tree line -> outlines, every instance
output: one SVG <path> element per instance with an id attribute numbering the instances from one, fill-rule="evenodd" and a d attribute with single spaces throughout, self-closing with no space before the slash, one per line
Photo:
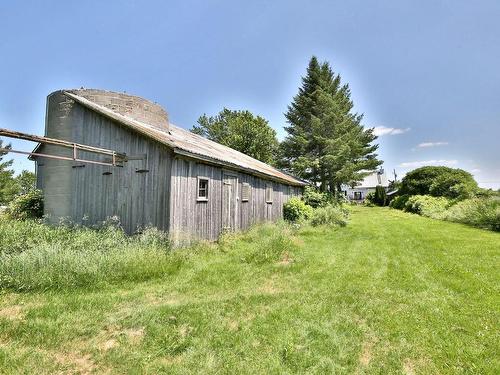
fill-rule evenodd
<path id="1" fill-rule="evenodd" d="M 314 55 L 310 61 L 298 92 L 293 99 L 285 114 L 287 125 L 285 129 L 287 134 L 284 140 L 279 144 L 275 131 L 263 117 L 254 115 L 247 110 L 241 111 L 225 109 L 215 116 L 202 115 L 191 131 L 212 140 L 235 149 L 293 175 L 308 181 L 323 192 L 340 193 L 342 184 L 352 184 L 361 180 L 382 164 L 376 153 L 378 145 L 372 128 L 365 128 L 361 123 L 363 116 L 355 112 L 350 90 L 348 84 L 342 83 L 340 75 L 334 73 L 328 61 L 320 63 Z"/>

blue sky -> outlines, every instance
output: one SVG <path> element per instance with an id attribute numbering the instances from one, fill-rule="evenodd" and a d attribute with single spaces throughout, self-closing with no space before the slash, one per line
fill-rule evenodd
<path id="1" fill-rule="evenodd" d="M 396 169 L 400 177 L 406 171 L 425 164 L 440 164 L 467 169 L 473 173 L 482 186 L 500 188 L 500 1 L 403 1 L 155 1 L 62 1 L 2 1 L 0 8 L 0 126 L 43 135 L 46 96 L 55 89 L 84 87 L 123 91 L 156 101 L 166 108 L 173 123 L 189 129 L 202 113 L 214 114 L 225 106 L 234 109 L 247 109 L 266 118 L 283 139 L 284 112 L 298 88 L 309 59 L 313 55 L 329 62 L 351 88 L 356 111 L 364 114 L 364 126 L 378 128 L 381 155 L 387 170 Z M 26 158 L 15 156 L 15 171 L 34 168 Z M 30 150 L 30 144 L 16 140 L 14 147 Z"/>

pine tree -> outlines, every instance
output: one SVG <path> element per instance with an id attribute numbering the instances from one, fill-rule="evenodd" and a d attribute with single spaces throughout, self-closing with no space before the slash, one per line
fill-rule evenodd
<path id="1" fill-rule="evenodd" d="M 320 64 L 314 56 L 310 61 L 306 75 L 302 80 L 302 85 L 285 115 L 289 125 L 285 129 L 288 134 L 280 148 L 280 167 L 307 180 L 320 187 L 322 191 L 339 192 L 341 184 L 358 182 L 381 164 L 375 152 L 379 146 L 373 143 L 376 139 L 372 129 L 365 129 L 361 124 L 362 116 L 352 112 L 353 106 L 348 85 L 341 85 L 340 75 L 335 75 L 327 62 Z"/>
<path id="2" fill-rule="evenodd" d="M 17 192 L 17 185 L 13 177 L 14 171 L 9 169 L 13 165 L 13 160 L 3 161 L 3 157 L 8 153 L 4 151 L 0 151 L 0 205 L 4 205 L 10 202 L 13 198 Z M 10 149 L 11 145 L 9 144 L 3 147 L 3 142 L 0 138 L 0 148 Z"/>

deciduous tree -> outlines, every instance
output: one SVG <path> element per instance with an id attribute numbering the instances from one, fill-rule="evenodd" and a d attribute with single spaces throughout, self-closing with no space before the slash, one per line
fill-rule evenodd
<path id="1" fill-rule="evenodd" d="M 241 111 L 231 110 L 225 108 L 215 116 L 202 115 L 198 120 L 198 124 L 191 129 L 192 132 L 203 136 L 218 143 L 225 145 L 266 163 L 274 164 L 278 146 L 278 141 L 276 136 L 276 132 L 262 116 L 255 116 L 250 112 L 246 110 Z"/>

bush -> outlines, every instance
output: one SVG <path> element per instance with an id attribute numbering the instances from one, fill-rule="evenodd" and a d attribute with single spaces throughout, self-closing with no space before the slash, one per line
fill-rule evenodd
<path id="1" fill-rule="evenodd" d="M 320 207 L 325 205 L 328 204 L 329 200 L 329 195 L 326 193 L 321 192 L 311 186 L 306 186 L 304 190 L 303 197 L 304 202 L 308 205 L 314 208 Z"/>
<path id="2" fill-rule="evenodd" d="M 374 191 L 373 203 L 379 206 L 385 206 L 386 204 L 387 199 L 387 195 L 385 190 L 382 186 L 378 185 L 376 187 L 375 193 Z"/>
<path id="3" fill-rule="evenodd" d="M 296 222 L 305 220 L 309 219 L 313 212 L 313 208 L 305 203 L 304 201 L 296 197 L 292 197 L 288 202 L 283 205 L 283 211 L 284 219 L 290 222 Z"/>
<path id="4" fill-rule="evenodd" d="M 39 190 L 31 190 L 25 194 L 17 197 L 11 202 L 8 208 L 8 213 L 11 218 L 19 220 L 24 220 L 28 219 L 41 218 L 43 215 L 43 193 Z"/>
<path id="5" fill-rule="evenodd" d="M 415 213 L 420 215 L 437 219 L 442 219 L 447 208 L 450 206 L 451 202 L 447 198 L 441 197 L 433 197 L 426 195 L 416 195 L 410 197 L 405 204 L 405 211 Z"/>
<path id="6" fill-rule="evenodd" d="M 414 170 L 410 172 L 402 179 L 400 193 L 411 195 L 423 195 L 442 196 L 454 199 L 455 198 L 463 199 L 473 196 L 478 190 L 477 184 L 471 174 L 461 169 L 457 169 L 441 166 L 426 166 Z"/>
<path id="7" fill-rule="evenodd" d="M 339 205 L 334 205 L 330 204 L 323 207 L 316 208 L 313 213 L 310 221 L 312 226 L 326 225 L 330 225 L 334 226 L 337 225 L 342 227 L 347 225 L 349 213 L 348 210 L 344 208 Z"/>
<path id="8" fill-rule="evenodd" d="M 496 231 L 500 231 L 500 200 L 493 198 L 474 198 L 461 201 L 450 207 L 444 215 L 444 219 L 450 221 L 466 224 L 477 227 Z"/>
<path id="9" fill-rule="evenodd" d="M 365 196 L 365 200 L 364 200 L 367 205 L 369 205 L 373 206 L 375 203 L 375 192 L 370 192 Z"/>
<path id="10" fill-rule="evenodd" d="M 408 200 L 410 197 L 409 195 L 405 194 L 397 196 L 391 201 L 389 206 L 392 208 L 402 210 L 405 208 L 405 205 Z"/>

